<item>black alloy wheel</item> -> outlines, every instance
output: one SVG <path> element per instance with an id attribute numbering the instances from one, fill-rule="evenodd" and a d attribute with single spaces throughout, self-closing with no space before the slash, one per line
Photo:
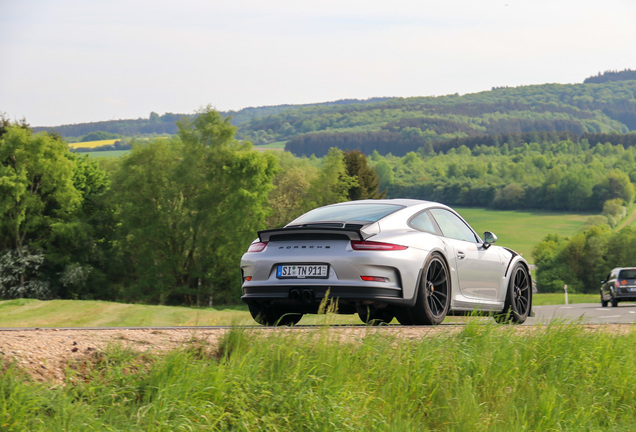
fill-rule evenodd
<path id="1" fill-rule="evenodd" d="M 448 312 L 450 306 L 451 286 L 448 267 L 442 256 L 438 253 L 433 253 L 427 260 L 423 269 L 422 276 L 418 290 L 416 303 L 414 308 L 402 309 L 397 317 L 400 323 L 404 325 L 436 325 L 441 323 L 445 318 Z"/>
<path id="2" fill-rule="evenodd" d="M 500 323 L 508 323 L 521 324 L 526 320 L 530 313 L 532 298 L 532 286 L 530 276 L 525 266 L 518 262 L 513 269 L 512 276 L 510 280 L 504 310 L 499 314 L 495 315 L 495 319 Z"/>

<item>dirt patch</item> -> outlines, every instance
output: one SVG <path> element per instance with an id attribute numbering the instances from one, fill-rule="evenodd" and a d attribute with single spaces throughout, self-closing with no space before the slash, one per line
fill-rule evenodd
<path id="1" fill-rule="evenodd" d="M 65 382 L 67 367 L 72 363 L 80 363 L 107 349 L 109 345 L 116 345 L 142 353 L 161 354 L 183 347 L 195 340 L 204 342 L 214 349 L 229 329 L 225 328 L 178 328 L 174 329 L 89 329 L 65 330 L 53 329 L 21 330 L 0 330 L 0 356 L 9 361 L 15 361 L 20 369 L 24 370 L 37 381 L 60 385 Z M 449 335 L 460 331 L 465 327 L 460 325 L 451 326 L 443 325 L 435 327 L 405 327 L 399 326 L 377 327 L 333 327 L 329 329 L 335 339 L 352 341 L 361 340 L 370 334 L 379 333 L 409 339 L 417 339 L 439 335 Z M 617 334 L 626 334 L 634 328 L 629 325 L 585 325 L 588 331 L 602 331 Z M 261 328 L 252 330 L 266 334 L 273 331 L 296 332 L 314 332 L 321 331 L 322 327 L 299 327 L 297 328 Z M 513 331 L 523 334 L 541 329 L 543 326 L 518 326 Z M 503 332 L 510 327 L 502 327 Z"/>

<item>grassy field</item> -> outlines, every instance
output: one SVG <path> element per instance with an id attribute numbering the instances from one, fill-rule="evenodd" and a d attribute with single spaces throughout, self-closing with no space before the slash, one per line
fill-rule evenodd
<path id="1" fill-rule="evenodd" d="M 69 147 L 72 149 L 79 148 L 93 148 L 102 146 L 107 145 L 111 145 L 115 143 L 116 141 L 120 141 L 120 139 L 110 139 L 108 140 L 89 141 L 85 142 L 69 143 Z"/>
<path id="2" fill-rule="evenodd" d="M 370 331 L 354 339 L 334 339 L 329 327 L 321 327 L 307 333 L 261 333 L 235 328 L 229 332 L 219 346 L 210 346 L 203 340 L 193 340 L 187 347 L 164 356 L 136 353 L 117 346 L 68 366 L 65 386 L 53 386 L 29 380 L 15 365 L 0 361 L 0 431 L 72 431 L 95 430 L 122 431 L 405 431 L 631 431 L 636 423 L 636 369 L 628 365 L 636 364 L 636 330 L 621 335 L 588 331 L 576 325 L 554 325 L 535 332 L 516 332 L 512 326 L 468 325 L 456 332 L 410 339 Z"/>
<path id="3" fill-rule="evenodd" d="M 113 150 L 109 151 L 93 151 L 80 153 L 84 155 L 88 155 L 91 157 L 98 157 L 117 158 L 122 156 L 131 151 L 129 150 Z"/>
<path id="4" fill-rule="evenodd" d="M 279 141 L 271 143 L 267 144 L 261 145 L 256 145 L 253 147 L 257 150 L 263 150 L 267 149 L 272 150 L 284 150 L 286 142 L 287 141 Z"/>
<path id="5" fill-rule="evenodd" d="M 215 309 L 211 308 L 194 308 L 167 306 L 135 305 L 101 301 L 61 300 L 44 301 L 29 299 L 0 301 L 0 327 L 127 327 L 150 326 L 177 326 L 248 325 L 255 324 L 245 305 L 240 305 Z M 310 325 L 361 324 L 357 315 L 329 315 L 305 315 L 299 324 Z M 533 305 L 564 304 L 564 294 L 555 294 L 535 294 Z M 598 295 L 586 294 L 569 294 L 569 303 L 595 303 L 599 301 Z M 480 320 L 480 318 L 447 317 L 447 322 Z"/>
<path id="6" fill-rule="evenodd" d="M 498 237 L 497 245 L 506 246 L 522 254 L 527 261 L 532 262 L 532 251 L 535 245 L 542 240 L 547 234 L 559 234 L 565 236 L 573 235 L 585 226 L 587 220 L 593 214 L 585 213 L 561 213 L 537 211 L 506 211 L 485 209 L 456 207 L 455 208 L 474 229 L 481 235 L 485 231 L 493 231 Z"/>
<path id="7" fill-rule="evenodd" d="M 100 301 L 64 300 L 56 300 L 44 301 L 29 299 L 15 299 L 17 300 L 0 301 L 0 327 L 122 327 L 145 326 L 208 326 L 213 325 L 252 324 L 253 321 L 246 307 L 241 305 L 233 308 L 212 309 L 128 304 Z"/>

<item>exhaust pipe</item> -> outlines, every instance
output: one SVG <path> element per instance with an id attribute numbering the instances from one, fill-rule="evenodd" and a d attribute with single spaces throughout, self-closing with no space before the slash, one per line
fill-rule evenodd
<path id="1" fill-rule="evenodd" d="M 313 291 L 309 290 L 303 290 L 302 293 L 302 301 L 306 303 L 309 303 L 313 301 L 314 295 Z"/>
<path id="2" fill-rule="evenodd" d="M 299 290 L 293 289 L 295 290 L 291 290 L 290 295 L 290 299 L 294 301 L 300 301 L 301 299 L 301 294 Z"/>

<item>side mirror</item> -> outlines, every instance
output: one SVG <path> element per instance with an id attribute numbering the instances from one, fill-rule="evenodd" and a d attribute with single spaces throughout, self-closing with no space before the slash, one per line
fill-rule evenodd
<path id="1" fill-rule="evenodd" d="M 489 246 L 497 242 L 497 237 L 494 233 L 487 231 L 485 231 L 483 237 L 484 242 L 483 246 L 486 248 L 491 247 Z"/>

